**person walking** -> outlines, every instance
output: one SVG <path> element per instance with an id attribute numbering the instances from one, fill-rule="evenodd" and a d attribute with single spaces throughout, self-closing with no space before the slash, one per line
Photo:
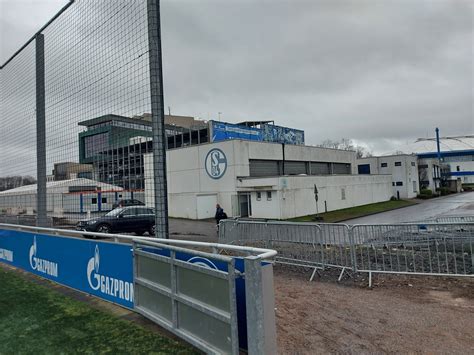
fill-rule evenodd
<path id="1" fill-rule="evenodd" d="M 216 211 L 215 216 L 217 231 L 219 230 L 219 224 L 221 220 L 226 219 L 227 219 L 227 216 L 222 207 L 218 204 L 216 204 Z"/>

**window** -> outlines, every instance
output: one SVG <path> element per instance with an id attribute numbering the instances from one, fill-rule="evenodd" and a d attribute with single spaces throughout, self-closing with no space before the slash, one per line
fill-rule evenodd
<path id="1" fill-rule="evenodd" d="M 107 131 L 106 133 L 96 134 L 97 135 L 86 136 L 84 139 L 85 158 L 93 157 L 94 156 L 105 151 L 109 148 L 109 135 Z"/>
<path id="2" fill-rule="evenodd" d="M 387 163 L 381 163 L 381 167 L 383 168 L 388 166 Z"/>
<path id="3" fill-rule="evenodd" d="M 395 164 L 393 165 L 397 166 L 401 166 L 402 165 L 401 162 L 395 162 Z"/>
<path id="4" fill-rule="evenodd" d="M 358 165 L 358 174 L 370 174 L 370 164 L 360 164 L 362 165 Z"/>
<path id="5" fill-rule="evenodd" d="M 397 183 L 396 181 L 396 186 L 403 186 L 403 182 L 399 181 Z"/>
<path id="6" fill-rule="evenodd" d="M 346 199 L 346 193 L 345 188 L 341 188 L 341 199 L 344 200 Z"/>
<path id="7" fill-rule="evenodd" d="M 260 201 L 261 199 L 261 192 L 257 192 L 256 197 L 257 201 Z"/>
<path id="8" fill-rule="evenodd" d="M 395 182 L 392 182 L 392 186 L 395 186 Z"/>
<path id="9" fill-rule="evenodd" d="M 97 203 L 97 198 L 92 198 L 91 204 L 92 203 L 94 205 L 98 204 Z"/>
<path id="10" fill-rule="evenodd" d="M 411 166 L 415 167 L 416 165 L 416 163 L 415 162 L 411 162 Z"/>
<path id="11" fill-rule="evenodd" d="M 270 201 L 272 200 L 272 191 L 267 191 L 267 200 Z"/>
<path id="12" fill-rule="evenodd" d="M 107 198 L 106 197 L 102 197 L 101 202 L 103 203 L 101 204 L 106 204 L 107 202 Z"/>
<path id="13" fill-rule="evenodd" d="M 460 169 L 460 166 L 457 166 L 456 168 L 456 172 L 457 170 L 459 173 Z"/>
<path id="14" fill-rule="evenodd" d="M 417 191 L 417 186 L 416 181 L 413 181 L 413 192 L 416 193 Z"/>

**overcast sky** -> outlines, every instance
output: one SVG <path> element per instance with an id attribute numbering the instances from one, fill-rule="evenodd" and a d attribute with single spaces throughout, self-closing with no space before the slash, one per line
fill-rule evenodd
<path id="1" fill-rule="evenodd" d="M 307 143 L 316 144 L 328 139 L 351 138 L 366 145 L 375 153 L 386 153 L 418 137 L 432 136 L 437 125 L 443 135 L 457 135 L 472 134 L 474 130 L 474 63 L 474 2 L 469 0 L 378 0 L 328 1 L 192 0 L 162 0 L 162 23 L 165 96 L 165 103 L 174 114 L 198 116 L 204 119 L 216 119 L 219 111 L 223 121 L 236 122 L 246 120 L 275 120 L 276 124 L 305 129 Z M 4 61 L 65 4 L 65 0 L 0 0 L 0 63 Z"/>

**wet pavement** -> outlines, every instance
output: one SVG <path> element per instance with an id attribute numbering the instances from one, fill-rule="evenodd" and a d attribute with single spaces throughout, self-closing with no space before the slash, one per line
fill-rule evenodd
<path id="1" fill-rule="evenodd" d="M 218 238 L 217 230 L 215 220 L 189 220 L 183 219 L 169 218 L 169 224 L 170 238 L 175 239 L 192 240 L 204 242 L 217 242 Z"/>
<path id="2" fill-rule="evenodd" d="M 426 200 L 420 200 L 419 204 L 395 210 L 385 212 L 369 216 L 349 220 L 344 222 L 348 224 L 375 224 L 390 223 L 413 222 L 426 220 L 441 216 L 459 216 L 474 215 L 474 192 L 467 192 Z"/>

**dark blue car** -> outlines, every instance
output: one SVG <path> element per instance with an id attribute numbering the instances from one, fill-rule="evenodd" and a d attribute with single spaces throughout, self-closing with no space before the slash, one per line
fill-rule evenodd
<path id="1" fill-rule="evenodd" d="M 100 217 L 92 218 L 89 220 L 80 221 L 76 226 L 76 230 L 103 233 L 135 233 L 138 235 L 142 235 L 147 232 L 151 235 L 155 235 L 155 215 L 153 209 L 145 206 L 132 206 L 130 207 L 116 208 L 105 215 Z"/>

